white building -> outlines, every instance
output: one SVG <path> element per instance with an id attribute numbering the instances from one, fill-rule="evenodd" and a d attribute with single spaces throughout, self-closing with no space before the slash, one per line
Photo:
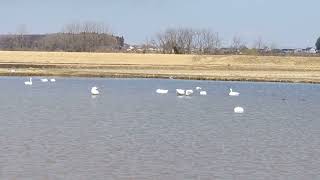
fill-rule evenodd
<path id="1" fill-rule="evenodd" d="M 310 54 L 316 54 L 317 52 L 316 48 L 312 47 L 309 47 L 305 49 L 304 48 L 304 52 Z"/>

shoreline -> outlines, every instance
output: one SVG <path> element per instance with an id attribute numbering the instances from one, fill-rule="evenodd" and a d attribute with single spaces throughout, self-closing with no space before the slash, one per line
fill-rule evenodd
<path id="1" fill-rule="evenodd" d="M 184 55 L 142 54 L 106 53 L 79 53 L 57 52 L 28 52 L 0 51 L 0 76 L 45 76 L 68 77 L 91 77 L 114 78 L 157 78 L 168 79 L 173 76 L 173 79 L 196 80 L 229 81 L 268 82 L 305 83 L 320 84 L 320 57 L 291 57 L 259 56 L 235 55 L 216 55 L 212 56 Z"/>
<path id="2" fill-rule="evenodd" d="M 287 83 L 295 83 L 316 84 L 320 84 L 320 81 L 316 80 L 304 79 L 298 79 L 264 78 L 259 78 L 237 77 L 224 77 L 193 75 L 188 75 L 166 74 L 145 74 L 123 73 L 87 73 L 79 71 L 80 72 L 72 73 L 40 72 L 24 72 L 19 72 L 0 72 L 0 77 L 31 77 L 29 76 L 36 77 L 73 77 L 96 78 L 133 78 L 156 79 L 163 79 L 186 80 L 195 80 L 218 81 L 223 81 L 246 82 L 264 82 Z M 1 67 L 0 70 L 1 71 Z"/>

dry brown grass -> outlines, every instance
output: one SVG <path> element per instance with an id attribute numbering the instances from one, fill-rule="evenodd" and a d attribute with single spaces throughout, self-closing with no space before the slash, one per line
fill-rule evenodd
<path id="1" fill-rule="evenodd" d="M 221 55 L 213 56 L 179 55 L 145 54 L 107 53 L 77 53 L 55 52 L 22 52 L 0 51 L 0 74 L 5 75 L 50 75 L 73 76 L 94 76 L 145 77 L 162 77 L 175 76 L 176 78 L 199 79 L 234 80 L 282 81 L 297 82 L 320 82 L 320 57 L 290 57 L 268 56 Z M 12 73 L 8 71 L 8 68 L 17 68 L 16 72 Z"/>
<path id="2" fill-rule="evenodd" d="M 85 53 L 63 52 L 36 52 L 14 51 L 0 51 L 0 62 L 12 62 L 16 63 L 18 62 L 23 63 L 27 62 L 38 63 L 73 63 L 96 64 L 140 64 L 149 65 L 153 64 L 160 65 L 228 65 L 226 64 L 235 65 L 267 65 L 304 66 L 312 66 L 316 65 L 320 67 L 320 57 L 291 57 L 269 56 L 225 55 L 206 56 L 186 55 L 153 54 L 138 54 L 116 53 Z"/>

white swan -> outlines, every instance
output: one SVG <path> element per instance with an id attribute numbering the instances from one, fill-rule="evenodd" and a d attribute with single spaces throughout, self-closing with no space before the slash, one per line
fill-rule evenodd
<path id="1" fill-rule="evenodd" d="M 49 80 L 52 82 L 56 82 L 57 81 L 53 78 Z"/>
<path id="2" fill-rule="evenodd" d="M 167 94 L 168 92 L 168 90 L 161 89 L 157 89 L 156 92 L 156 93 L 161 94 Z"/>
<path id="3" fill-rule="evenodd" d="M 200 87 L 196 87 L 196 90 L 201 90 L 203 88 Z"/>
<path id="4" fill-rule="evenodd" d="M 92 87 L 91 90 L 91 94 L 94 95 L 99 95 L 100 94 L 97 87 Z"/>
<path id="5" fill-rule="evenodd" d="M 194 93 L 193 90 L 186 90 L 185 93 L 186 96 L 189 96 L 193 94 Z"/>
<path id="6" fill-rule="evenodd" d="M 234 113 L 244 113 L 244 109 L 241 107 L 235 107 L 234 109 Z"/>
<path id="7" fill-rule="evenodd" d="M 207 92 L 205 91 L 200 91 L 200 95 L 205 96 L 207 95 Z"/>
<path id="8" fill-rule="evenodd" d="M 48 82 L 48 79 L 47 78 L 43 78 L 39 80 L 41 80 L 41 82 Z"/>
<path id="9" fill-rule="evenodd" d="M 27 85 L 32 85 L 32 78 L 30 77 L 29 81 L 25 81 L 24 84 Z"/>
<path id="10" fill-rule="evenodd" d="M 230 88 L 229 96 L 239 96 L 240 94 L 241 93 L 237 92 L 234 91 Z"/>
<path id="11" fill-rule="evenodd" d="M 185 90 L 181 89 L 176 89 L 176 92 L 178 96 L 186 95 L 185 94 Z"/>

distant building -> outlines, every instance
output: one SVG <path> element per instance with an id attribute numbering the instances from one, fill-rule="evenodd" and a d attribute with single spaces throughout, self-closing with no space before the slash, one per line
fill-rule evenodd
<path id="1" fill-rule="evenodd" d="M 312 47 L 307 47 L 309 48 L 303 49 L 304 54 L 305 53 L 310 54 L 316 54 L 317 52 L 316 48 Z"/>
<path id="2" fill-rule="evenodd" d="M 281 54 L 282 52 L 282 50 L 280 49 L 273 49 L 272 48 L 271 53 L 276 54 Z"/>
<path id="3" fill-rule="evenodd" d="M 130 52 L 134 50 L 136 48 L 134 46 L 128 45 L 126 48 L 127 51 Z"/>
<path id="4" fill-rule="evenodd" d="M 296 54 L 300 54 L 304 53 L 303 49 L 299 48 L 297 49 L 295 49 L 294 52 Z"/>
<path id="5" fill-rule="evenodd" d="M 297 49 L 281 49 L 281 52 L 285 54 L 291 54 L 295 53 L 295 50 Z"/>

